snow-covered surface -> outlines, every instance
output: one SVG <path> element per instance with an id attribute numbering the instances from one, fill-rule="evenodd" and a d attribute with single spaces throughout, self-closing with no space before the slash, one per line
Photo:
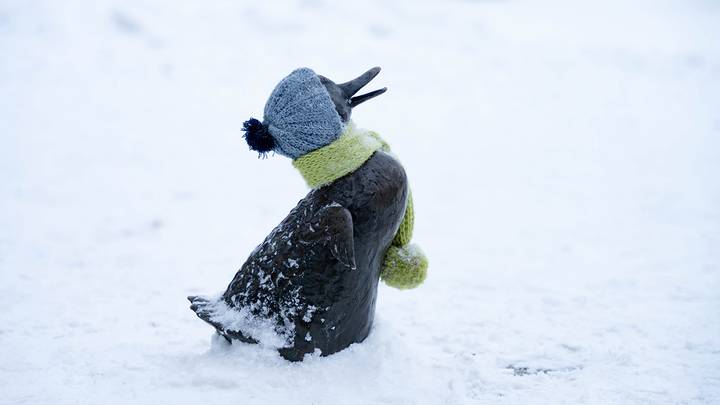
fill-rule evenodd
<path id="1" fill-rule="evenodd" d="M 1 0 L 0 11 L 0 404 L 232 403 L 247 404 L 492 403 L 720 403 L 720 4 L 714 1 L 365 1 L 343 2 L 323 0 L 248 2 L 233 1 Z M 369 89 L 387 85 L 388 93 L 359 107 L 353 116 L 358 125 L 378 131 L 403 160 L 412 182 L 417 218 L 415 239 L 431 259 L 427 284 L 412 292 L 380 288 L 376 328 L 366 342 L 328 358 L 312 356 L 300 364 L 287 363 L 269 349 L 243 344 L 228 346 L 189 310 L 184 296 L 222 291 L 248 254 L 306 192 L 303 180 L 284 157 L 257 160 L 240 139 L 242 120 L 261 116 L 264 101 L 277 81 L 294 68 L 305 65 L 338 80 L 347 80 L 376 64 L 384 69 Z"/>

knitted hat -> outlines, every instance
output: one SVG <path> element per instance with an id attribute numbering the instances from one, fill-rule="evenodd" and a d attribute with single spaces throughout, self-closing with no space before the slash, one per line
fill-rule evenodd
<path id="1" fill-rule="evenodd" d="M 342 134 L 343 125 L 329 94 L 316 73 L 308 68 L 300 68 L 293 71 L 276 86 L 265 105 L 263 122 L 253 118 L 244 123 L 245 138 L 250 148 L 263 155 L 270 151 L 295 159 L 312 151 L 331 143 Z"/>

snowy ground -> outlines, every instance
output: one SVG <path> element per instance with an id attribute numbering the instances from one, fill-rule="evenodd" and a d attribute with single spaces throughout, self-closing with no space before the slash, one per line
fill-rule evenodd
<path id="1" fill-rule="evenodd" d="M 0 404 L 231 403 L 244 404 L 567 403 L 720 404 L 720 4 L 713 1 L 367 1 L 341 2 L 322 0 L 268 2 L 0 0 Z M 307 191 L 287 159 L 278 156 L 262 161 L 246 149 L 239 130 L 243 119 L 259 115 L 273 85 L 295 67 L 304 66 L 343 81 L 375 65 L 384 67 L 373 88 L 388 85 L 388 93 L 356 109 L 355 122 L 382 133 L 401 157 L 412 181 L 417 213 L 416 239 L 432 261 L 425 286 L 405 293 L 381 287 L 376 327 L 367 341 L 334 356 L 290 364 L 260 347 L 212 342 L 212 331 L 187 308 L 186 294 L 221 292 L 252 249 Z"/>

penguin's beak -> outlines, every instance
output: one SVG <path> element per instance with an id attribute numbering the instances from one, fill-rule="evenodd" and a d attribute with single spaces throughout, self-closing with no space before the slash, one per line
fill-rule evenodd
<path id="1" fill-rule="evenodd" d="M 359 96 L 354 96 L 359 90 L 370 82 L 380 71 L 380 67 L 374 67 L 353 80 L 338 85 L 346 95 L 351 108 L 355 107 L 360 104 L 383 93 L 388 89 L 384 87 Z"/>

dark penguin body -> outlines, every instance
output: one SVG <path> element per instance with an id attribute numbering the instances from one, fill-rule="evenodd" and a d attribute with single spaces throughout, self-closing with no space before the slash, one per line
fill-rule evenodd
<path id="1" fill-rule="evenodd" d="M 280 355 L 289 360 L 297 361 L 319 348 L 323 356 L 332 354 L 366 338 L 373 322 L 379 277 L 383 257 L 403 217 L 408 188 L 404 170 L 397 160 L 385 153 L 378 151 L 356 171 L 308 194 L 253 252 L 237 274 L 221 298 L 229 308 L 251 308 L 253 315 L 272 320 L 280 335 L 283 330 L 292 331 L 287 337 L 288 346 L 279 349 Z M 214 302 L 200 297 L 190 297 L 194 311 L 227 338 L 253 343 L 257 340 L 213 320 Z"/>
<path id="2" fill-rule="evenodd" d="M 322 355 L 332 354 L 366 338 L 372 326 L 382 261 L 405 214 L 408 187 L 405 171 L 397 160 L 385 152 L 377 151 L 355 171 L 309 193 L 250 255 L 221 297 L 213 299 L 201 297 L 188 297 L 196 314 L 217 329 L 218 333 L 231 341 L 235 339 L 249 343 L 262 342 L 261 336 L 269 327 L 282 339 L 277 349 L 283 357 L 292 361 L 302 360 L 305 354 L 320 350 Z M 342 121 L 348 122 L 353 107 L 384 92 L 384 88 L 364 95 L 353 97 L 356 92 L 379 73 L 380 68 L 373 68 L 356 79 L 339 85 L 324 77 L 320 77 Z M 273 143 L 268 134 L 260 128 L 253 138 L 252 148 L 264 154 Z"/>

